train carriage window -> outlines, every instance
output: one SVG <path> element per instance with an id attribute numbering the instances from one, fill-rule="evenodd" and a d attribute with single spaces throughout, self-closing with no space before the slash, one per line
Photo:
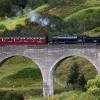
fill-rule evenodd
<path id="1" fill-rule="evenodd" d="M 40 36 L 38 39 L 38 43 L 39 41 L 41 43 L 43 40 L 42 36 L 41 38 Z"/>
<path id="2" fill-rule="evenodd" d="M 23 41 L 24 42 L 25 41 L 25 37 L 20 37 L 20 41 L 22 42 Z"/>
<path id="3" fill-rule="evenodd" d="M 32 38 L 34 39 L 34 42 L 38 42 L 39 38 L 37 37 Z"/>
<path id="4" fill-rule="evenodd" d="M 93 42 L 97 42 L 97 40 L 93 40 Z"/>
<path id="5" fill-rule="evenodd" d="M 15 37 L 15 42 L 16 42 L 20 41 L 19 37 Z"/>
<path id="6" fill-rule="evenodd" d="M 48 41 L 46 39 L 46 37 L 42 37 L 42 41 L 44 42 Z"/>
<path id="7" fill-rule="evenodd" d="M 23 40 L 25 42 L 27 42 L 27 38 L 25 36 Z"/>
<path id="8" fill-rule="evenodd" d="M 34 42 L 34 38 L 31 37 L 30 40 L 32 42 Z"/>
<path id="9" fill-rule="evenodd" d="M 13 37 L 11 37 L 11 42 L 14 42 L 15 40 L 15 38 Z"/>
<path id="10" fill-rule="evenodd" d="M 28 37 L 25 39 L 29 42 L 33 42 L 34 39 L 32 37 Z"/>
<path id="11" fill-rule="evenodd" d="M 11 38 L 8 38 L 8 42 L 11 42 Z"/>
<path id="12" fill-rule="evenodd" d="M 1 40 L 4 42 L 8 42 L 9 37 L 8 39 L 8 37 L 5 37 Z"/>
<path id="13" fill-rule="evenodd" d="M 82 42 L 83 40 L 82 39 L 78 39 L 78 42 Z"/>
<path id="14" fill-rule="evenodd" d="M 5 42 L 5 38 L 4 39 L 3 37 L 2 42 Z"/>

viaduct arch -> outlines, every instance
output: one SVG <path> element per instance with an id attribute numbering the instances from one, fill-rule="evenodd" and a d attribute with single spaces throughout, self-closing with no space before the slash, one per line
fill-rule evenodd
<path id="1" fill-rule="evenodd" d="M 83 45 L 79 44 L 75 45 L 76 44 L 71 45 L 59 44 L 57 45 L 8 45 L 0 46 L 0 62 L 7 58 L 15 55 L 19 55 L 27 57 L 33 60 L 38 66 L 41 72 L 43 79 L 43 95 L 45 96 L 49 96 L 54 94 L 53 85 L 53 73 L 57 64 L 58 63 L 62 60 L 66 58 L 66 57 L 75 56 L 75 55 L 78 56 L 82 57 L 86 59 L 92 63 L 95 67 L 99 75 L 100 73 L 100 47 L 99 45 L 87 44 Z"/>
<path id="2" fill-rule="evenodd" d="M 94 62 L 91 58 L 87 57 L 89 56 L 81 55 L 65 55 L 63 56 L 59 58 L 58 58 L 52 66 L 50 70 L 50 73 L 49 74 L 52 80 L 52 83 L 53 84 L 54 76 L 54 75 L 59 64 L 65 59 L 76 56 L 81 57 L 89 61 L 96 69 L 99 75 L 97 64 L 96 66 L 95 60 Z M 52 88 L 53 91 L 52 91 L 54 94 L 54 86 L 53 85 L 52 86 L 53 90 Z"/>

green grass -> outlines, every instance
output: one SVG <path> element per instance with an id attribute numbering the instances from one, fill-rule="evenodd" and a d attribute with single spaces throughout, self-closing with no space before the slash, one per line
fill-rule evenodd
<path id="1" fill-rule="evenodd" d="M 59 94 L 61 95 L 57 94 L 55 96 L 51 96 L 47 98 L 33 97 L 35 96 L 31 97 L 33 96 L 29 97 L 28 96 L 28 100 L 99 100 L 99 97 L 95 97 L 85 92 L 77 91 L 69 91 L 71 92 L 66 92 Z"/>
<path id="2" fill-rule="evenodd" d="M 64 92 L 59 95 L 60 94 L 57 94 L 53 96 L 46 97 L 38 96 L 29 96 L 28 94 L 24 96 L 25 100 L 99 100 L 100 98 L 98 96 L 94 96 L 86 92 L 76 91 L 72 91 L 68 92 Z M 11 91 L 7 91 L 6 94 L 8 94 L 13 93 L 17 93 L 14 95 L 13 96 L 16 97 L 16 95 L 21 94 L 23 93 L 13 91 L 9 92 Z M 2 98 L 6 98 L 5 97 L 6 95 L 4 97 L 2 95 Z M 11 95 L 9 95 L 10 96 L 11 98 Z M 32 92 L 32 91 L 31 90 L 31 92 Z M 3 93 L 2 92 L 2 94 L 3 94 Z M 6 99 L 3 99 L 4 100 Z M 8 100 L 8 99 L 7 98 L 7 100 Z M 19 99 L 18 98 L 18 100 L 19 100 Z"/>
<path id="3" fill-rule="evenodd" d="M 41 77 L 40 70 L 39 72 L 38 68 L 24 68 L 24 69 L 12 75 L 8 76 L 8 79 L 16 80 L 17 79 L 32 78 L 33 80 L 37 80 L 40 79 Z M 37 79 L 36 78 L 37 75 Z M 40 74 L 40 75 L 39 76 L 39 74 Z"/>

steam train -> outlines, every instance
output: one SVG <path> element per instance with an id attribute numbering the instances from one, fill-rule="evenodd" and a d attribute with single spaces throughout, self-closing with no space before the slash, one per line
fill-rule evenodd
<path id="1" fill-rule="evenodd" d="M 84 44 L 87 43 L 91 43 L 100 44 L 100 37 L 95 37 L 97 36 L 94 37 L 90 36 L 92 37 L 88 36 L 72 36 L 62 35 L 64 36 L 57 35 L 59 36 L 54 36 L 51 38 L 52 39 L 48 41 L 48 37 L 47 36 L 35 37 L 37 36 L 33 37 L 0 37 L 0 45 L 11 44 L 9 45 L 14 45 L 21 44 L 19 45 L 28 44 L 38 45 L 47 44 L 51 44 L 49 43 L 56 44 L 76 44 L 80 43 Z"/>

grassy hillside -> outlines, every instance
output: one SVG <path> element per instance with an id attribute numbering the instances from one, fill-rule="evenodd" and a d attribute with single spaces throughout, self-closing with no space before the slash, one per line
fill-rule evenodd
<path id="1" fill-rule="evenodd" d="M 100 13 L 100 7 L 93 7 L 91 8 L 85 9 L 73 14 L 68 17 L 67 17 L 64 19 L 67 23 L 67 31 L 72 34 L 82 34 L 84 32 L 92 29 L 100 26 L 100 20 L 99 19 L 100 15 L 99 11 Z"/>
<path id="2" fill-rule="evenodd" d="M 84 34 L 84 32 L 87 32 L 87 36 L 88 34 L 87 30 L 88 31 L 92 30 L 95 28 L 100 26 L 100 19 L 99 21 L 100 13 L 100 1 L 98 0 L 58 0 L 60 1 L 54 0 L 47 0 L 47 2 L 44 2 L 45 0 L 42 2 L 41 0 L 39 1 L 36 0 L 32 3 L 35 5 L 32 9 L 31 11 L 35 12 L 39 14 L 41 14 L 42 17 L 46 17 L 50 19 L 51 23 L 48 24 L 50 25 L 44 26 L 40 25 L 42 24 L 34 23 L 35 22 L 28 24 L 27 25 L 27 20 L 30 19 L 29 12 L 31 12 L 27 9 L 29 9 L 29 6 L 26 6 L 23 10 L 23 14 L 22 16 L 17 18 L 17 17 L 14 16 L 6 18 L 1 18 L 0 23 L 0 31 L 5 33 L 6 34 L 10 31 L 12 30 L 14 35 L 15 32 L 23 33 L 28 34 L 26 33 L 39 34 L 48 34 L 49 36 L 53 34 Z M 56 26 L 52 28 L 51 25 L 55 25 Z M 57 19 L 59 20 L 56 20 Z M 89 34 L 90 36 L 90 33 Z"/>

